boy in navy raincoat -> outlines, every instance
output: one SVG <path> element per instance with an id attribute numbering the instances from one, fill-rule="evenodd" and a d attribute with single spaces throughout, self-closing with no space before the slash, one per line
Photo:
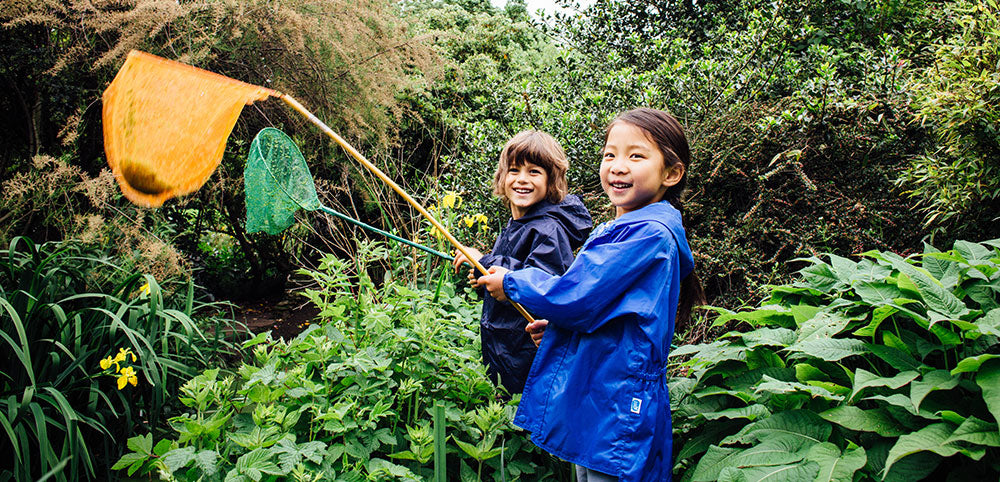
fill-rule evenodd
<path id="1" fill-rule="evenodd" d="M 568 165 L 565 153 L 556 140 L 544 132 L 524 131 L 513 137 L 503 148 L 493 182 L 493 193 L 505 200 L 511 210 L 511 217 L 494 244 L 492 251 L 484 255 L 473 249 L 468 250 L 485 266 L 500 266 L 513 270 L 532 267 L 550 274 L 562 274 L 573 260 L 573 251 L 583 243 L 592 228 L 591 217 L 578 197 L 567 194 L 566 172 Z M 483 362 L 492 381 L 500 384 L 510 393 L 521 393 L 536 352 L 536 346 L 525 329 L 527 322 L 510 303 L 497 301 L 491 297 L 485 296 L 481 324 Z M 459 251 L 454 262 L 455 269 L 468 260 Z"/>
<path id="2" fill-rule="evenodd" d="M 510 271 L 501 267 L 490 267 L 491 274 L 478 279 L 496 299 L 520 302 L 531 314 L 549 321 L 527 381 L 514 423 L 532 433 L 532 441 L 541 448 L 576 465 L 578 480 L 670 481 L 672 448 L 671 415 L 665 373 L 676 316 L 688 317 L 692 304 L 703 299 L 679 209 L 690 152 L 680 124 L 663 111 L 639 109 L 624 113 L 608 126 L 600 171 L 602 186 L 616 209 L 616 219 L 597 228 L 566 272 L 559 277 L 531 267 Z"/>

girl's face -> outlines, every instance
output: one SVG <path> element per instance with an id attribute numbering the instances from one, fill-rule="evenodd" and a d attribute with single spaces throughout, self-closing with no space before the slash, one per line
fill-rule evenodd
<path id="1" fill-rule="evenodd" d="M 682 178 L 684 171 L 682 164 L 670 169 L 666 168 L 663 155 L 659 148 L 643 129 L 625 122 L 617 122 L 609 131 L 600 168 L 600 177 L 602 186 L 613 205 L 617 208 L 616 217 L 662 200 L 668 188 L 678 183 Z"/>
<path id="2" fill-rule="evenodd" d="M 548 175 L 545 169 L 530 162 L 524 162 L 519 165 L 511 165 L 508 169 L 503 184 L 504 194 L 510 203 L 512 218 L 517 219 L 524 215 L 530 207 L 544 199 L 547 195 Z"/>

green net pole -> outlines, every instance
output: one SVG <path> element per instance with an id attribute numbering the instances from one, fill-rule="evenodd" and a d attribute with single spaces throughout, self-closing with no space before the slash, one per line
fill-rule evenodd
<path id="1" fill-rule="evenodd" d="M 325 206 L 321 205 L 319 209 L 329 214 L 365 229 L 379 234 L 412 247 L 416 248 L 450 261 L 454 260 L 454 257 L 447 254 L 419 244 L 409 240 L 392 234 L 358 220 L 354 219 L 329 208 Z"/>

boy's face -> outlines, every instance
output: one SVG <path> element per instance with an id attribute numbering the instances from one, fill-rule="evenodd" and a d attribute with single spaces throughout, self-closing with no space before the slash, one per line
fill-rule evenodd
<path id="1" fill-rule="evenodd" d="M 530 162 L 525 162 L 518 164 L 512 163 L 507 172 L 503 184 L 504 196 L 509 200 L 513 218 L 517 219 L 524 215 L 530 207 L 544 199 L 547 195 L 548 175 L 545 169 Z"/>

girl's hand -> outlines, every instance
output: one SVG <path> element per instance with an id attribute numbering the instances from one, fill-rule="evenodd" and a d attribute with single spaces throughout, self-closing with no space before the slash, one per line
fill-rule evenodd
<path id="1" fill-rule="evenodd" d="M 455 254 L 455 258 L 453 261 L 453 266 L 456 273 L 458 272 L 462 264 L 466 263 L 471 266 L 474 266 L 474 263 L 460 251 L 456 250 Z M 480 260 L 483 256 L 481 252 L 475 248 L 465 247 L 465 249 L 474 259 L 476 261 Z"/>
<path id="2" fill-rule="evenodd" d="M 511 270 L 498 266 L 493 266 L 488 269 L 488 274 L 481 277 L 476 280 L 476 284 L 479 288 L 484 286 L 491 296 L 502 302 L 507 300 L 503 287 L 503 281 L 505 274 Z"/>
<path id="3" fill-rule="evenodd" d="M 533 323 L 527 324 L 524 330 L 530 334 L 532 340 L 537 347 L 540 343 L 548 322 L 547 320 L 535 320 Z"/>

